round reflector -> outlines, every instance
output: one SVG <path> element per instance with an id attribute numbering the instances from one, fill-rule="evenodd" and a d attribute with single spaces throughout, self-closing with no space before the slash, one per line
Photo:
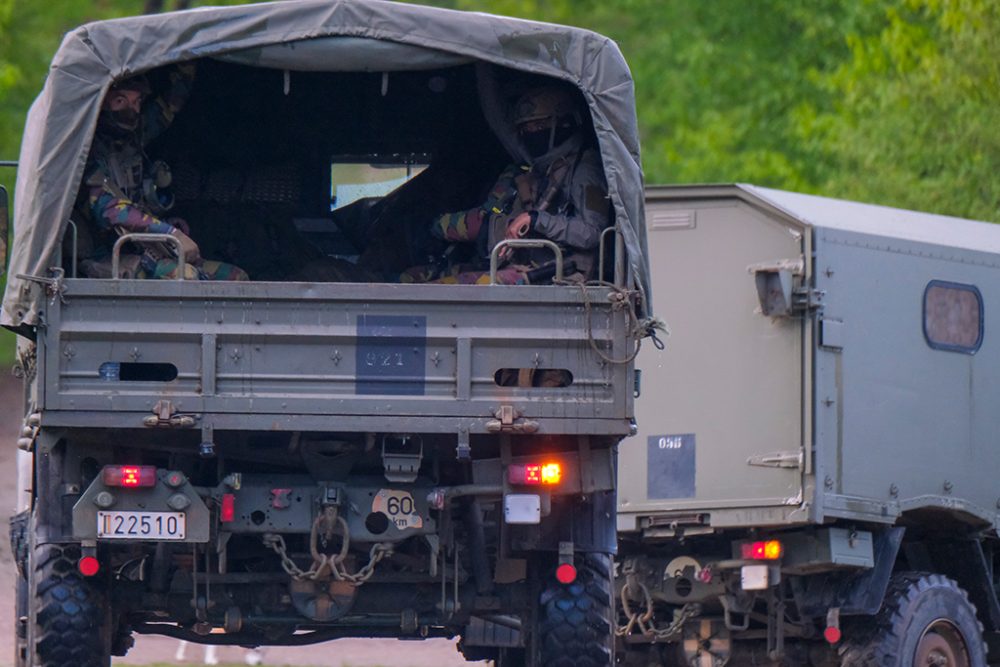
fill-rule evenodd
<path id="1" fill-rule="evenodd" d="M 571 564 L 565 563 L 558 566 L 556 572 L 556 577 L 559 582 L 563 584 L 569 584 L 575 581 L 577 576 L 577 569 Z"/>
<path id="2" fill-rule="evenodd" d="M 836 627 L 827 627 L 824 631 L 824 637 L 827 642 L 832 645 L 837 643 L 841 640 L 842 634 L 840 629 Z"/>
<path id="3" fill-rule="evenodd" d="M 100 569 L 100 564 L 97 558 L 92 556 L 85 556 L 80 559 L 78 563 L 78 568 L 81 574 L 86 577 L 91 577 L 97 574 Z"/>

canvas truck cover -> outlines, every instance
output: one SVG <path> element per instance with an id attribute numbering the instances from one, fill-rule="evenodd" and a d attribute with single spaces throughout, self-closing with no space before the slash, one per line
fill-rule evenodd
<path id="1" fill-rule="evenodd" d="M 11 327 L 37 324 L 46 297 L 39 285 L 20 276 L 49 277 L 81 182 L 102 99 L 114 80 L 176 62 L 209 57 L 293 71 L 392 71 L 475 62 L 496 65 L 564 80 L 578 87 L 588 103 L 603 160 L 611 198 L 626 247 L 630 273 L 641 293 L 648 294 L 643 213 L 643 190 L 633 83 L 625 60 L 613 40 L 586 30 L 475 13 L 469 13 L 376 0 L 304 0 L 195 10 L 89 23 L 67 34 L 55 56 L 43 90 L 30 109 L 25 127 L 15 197 L 15 236 L 0 324 Z"/>

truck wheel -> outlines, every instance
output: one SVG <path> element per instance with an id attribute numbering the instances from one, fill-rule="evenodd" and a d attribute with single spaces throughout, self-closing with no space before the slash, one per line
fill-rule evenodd
<path id="1" fill-rule="evenodd" d="M 941 575 L 909 572 L 893 576 L 880 612 L 856 640 L 849 640 L 840 650 L 842 667 L 874 667 L 883 665 L 961 667 L 986 667 L 986 648 L 982 638 L 983 628 L 976 615 L 976 610 L 965 592 L 952 580 Z"/>
<path id="2" fill-rule="evenodd" d="M 28 667 L 27 654 L 27 642 L 29 586 L 27 577 L 28 559 L 27 553 L 28 527 L 30 512 L 24 511 L 10 518 L 10 534 L 11 552 L 16 566 L 14 618 L 14 664 L 18 667 Z"/>
<path id="3" fill-rule="evenodd" d="M 28 667 L 27 617 L 28 613 L 28 581 L 18 573 L 16 580 L 15 595 L 15 629 L 14 646 L 15 658 L 14 663 L 16 667 Z"/>
<path id="4" fill-rule="evenodd" d="M 541 595 L 537 636 L 540 664 L 545 667 L 609 667 L 614 664 L 613 583 L 612 558 L 607 554 L 576 554 L 577 579 L 569 585 L 557 583 L 553 575 Z"/>
<path id="5" fill-rule="evenodd" d="M 110 663 L 110 611 L 105 589 L 97 579 L 85 579 L 76 568 L 81 554 L 79 545 L 44 544 L 35 546 L 30 555 L 29 584 L 30 601 L 33 607 L 28 628 L 28 649 L 34 653 L 32 667 L 64 667 L 70 665 L 81 667 L 108 667 Z"/>

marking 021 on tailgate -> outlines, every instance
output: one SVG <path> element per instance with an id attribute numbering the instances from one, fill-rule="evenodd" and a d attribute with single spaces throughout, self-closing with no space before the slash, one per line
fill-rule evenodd
<path id="1" fill-rule="evenodd" d="M 414 529 L 422 528 L 423 524 L 422 518 L 418 512 L 414 499 L 411 493 L 399 490 L 382 489 L 375 495 L 372 505 L 372 513 L 384 513 L 399 530 Z"/>
<path id="2" fill-rule="evenodd" d="M 357 316 L 356 377 L 356 393 L 362 395 L 425 395 L 426 354 L 426 316 L 398 316 L 361 314 Z"/>

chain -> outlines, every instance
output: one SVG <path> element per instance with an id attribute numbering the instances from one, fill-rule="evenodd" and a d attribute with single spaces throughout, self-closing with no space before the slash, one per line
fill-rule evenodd
<path id="1" fill-rule="evenodd" d="M 622 637 L 638 632 L 654 641 L 666 641 L 676 638 L 682 631 L 685 624 L 694 617 L 701 613 L 701 606 L 696 603 L 685 604 L 679 611 L 675 611 L 673 621 L 666 627 L 658 628 L 653 617 L 653 603 L 651 595 L 647 587 L 636 577 L 634 572 L 626 572 L 626 582 L 621 591 L 620 595 L 621 607 L 628 620 L 626 624 L 616 628 L 616 635 Z M 636 588 L 641 595 L 643 610 L 633 610 L 630 602 L 632 590 Z"/>
<path id="2" fill-rule="evenodd" d="M 265 546 L 271 549 L 279 556 L 282 568 L 290 576 L 297 580 L 321 580 L 331 576 L 340 581 L 345 581 L 358 586 L 368 581 L 373 576 L 376 565 L 386 557 L 392 555 L 394 548 L 391 543 L 376 543 L 370 548 L 368 563 L 355 573 L 349 572 L 345 565 L 350 545 L 350 535 L 348 523 L 338 515 L 336 506 L 327 506 L 314 520 L 310 534 L 310 552 L 314 561 L 308 570 L 301 569 L 288 554 L 283 535 L 266 533 L 262 539 Z M 321 536 L 324 541 L 329 541 L 339 528 L 343 538 L 340 552 L 333 554 L 320 553 L 318 546 Z"/>

